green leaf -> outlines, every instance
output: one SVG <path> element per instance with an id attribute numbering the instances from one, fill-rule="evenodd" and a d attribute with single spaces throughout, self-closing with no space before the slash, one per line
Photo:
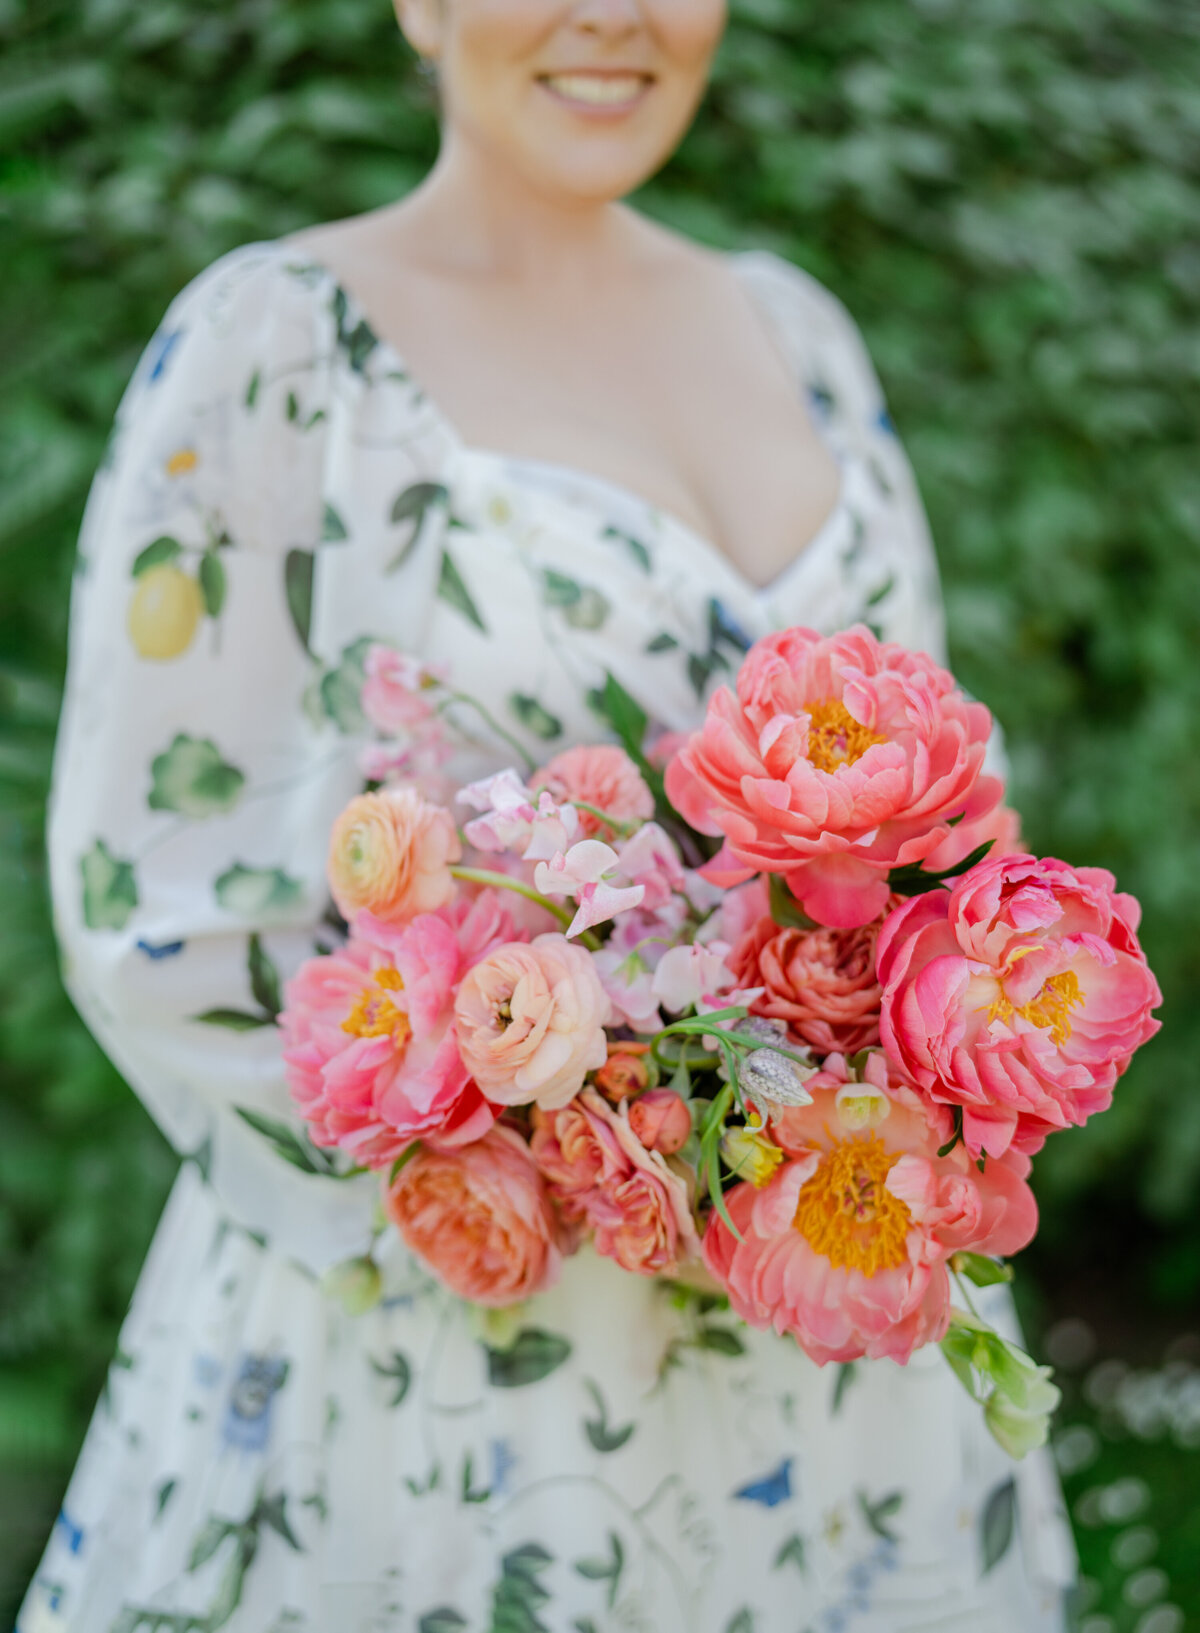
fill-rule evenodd
<path id="1" fill-rule="evenodd" d="M 244 406 L 249 410 L 253 410 L 257 404 L 261 383 L 261 371 L 256 369 L 251 376 L 244 395 Z"/>
<path id="2" fill-rule="evenodd" d="M 773 1560 L 773 1569 L 779 1569 L 788 1564 L 794 1564 L 803 1574 L 806 1570 L 806 1556 L 804 1540 L 798 1533 L 793 1533 L 780 1547 Z"/>
<path id="3" fill-rule="evenodd" d="M 392 1409 L 402 1404 L 410 1389 L 412 1373 L 410 1362 L 400 1350 L 393 1350 L 387 1362 L 381 1362 L 369 1357 L 369 1363 L 373 1371 L 379 1376 L 390 1380 L 393 1385 L 393 1394 L 387 1405 Z"/>
<path id="4" fill-rule="evenodd" d="M 178 1481 L 172 1478 L 161 1483 L 156 1494 L 154 1520 L 156 1521 L 161 1517 L 170 1500 L 178 1486 Z"/>
<path id="5" fill-rule="evenodd" d="M 967 1251 L 957 1251 L 950 1258 L 950 1268 L 956 1273 L 964 1276 L 975 1285 L 981 1287 L 1011 1282 L 1014 1278 L 1014 1268 L 993 1258 Z"/>
<path id="6" fill-rule="evenodd" d="M 315 556 L 313 552 L 293 547 L 286 553 L 284 564 L 285 597 L 292 622 L 302 646 L 309 651 L 313 598 Z"/>
<path id="7" fill-rule="evenodd" d="M 783 876 L 771 873 L 768 878 L 770 913 L 774 922 L 782 928 L 791 928 L 810 930 L 817 928 L 816 923 L 803 910 L 789 889 Z"/>
<path id="8" fill-rule="evenodd" d="M 257 1519 L 271 1528 L 296 1552 L 304 1552 L 303 1547 L 295 1535 L 286 1516 L 286 1495 L 281 1491 L 270 1498 L 260 1501 L 255 1512 Z"/>
<path id="9" fill-rule="evenodd" d="M 956 878 L 967 872 L 986 856 L 991 849 L 994 841 L 988 840 L 978 847 L 960 862 L 941 872 L 928 872 L 915 865 L 891 870 L 888 877 L 889 889 L 899 894 L 911 897 L 940 888 L 945 881 Z"/>
<path id="10" fill-rule="evenodd" d="M 202 556 L 199 565 L 198 577 L 208 617 L 216 618 L 220 615 L 226 599 L 227 579 L 225 569 L 216 549 L 207 549 Z"/>
<path id="11" fill-rule="evenodd" d="M 695 1347 L 732 1358 L 745 1354 L 745 1343 L 737 1332 L 731 1329 L 713 1325 L 703 1325 L 698 1330 L 694 1340 Z"/>
<path id="12" fill-rule="evenodd" d="M 884 1540 L 896 1543 L 899 1539 L 896 1534 L 886 1523 L 903 1505 L 903 1493 L 899 1491 L 890 1492 L 873 1503 L 864 1492 L 860 1491 L 858 1495 L 858 1503 L 863 1516 L 871 1530 Z"/>
<path id="13" fill-rule="evenodd" d="M 194 1015 L 190 1018 L 199 1023 L 224 1027 L 229 1030 L 241 1032 L 264 1028 L 274 1024 L 273 1018 L 266 1014 L 259 1014 L 223 1007 L 218 1007 Z"/>
<path id="14" fill-rule="evenodd" d="M 137 577 L 152 567 L 175 561 L 183 552 L 183 545 L 172 536 L 160 536 L 144 548 L 134 560 L 131 571 L 133 576 Z"/>
<path id="15" fill-rule="evenodd" d="M 226 1539 L 233 1534 L 238 1528 L 235 1522 L 210 1517 L 194 1541 L 188 1558 L 187 1571 L 194 1572 L 211 1559 Z"/>
<path id="16" fill-rule="evenodd" d="M 123 929 L 139 903 L 133 863 L 113 857 L 103 840 L 97 839 L 92 849 L 80 859 L 83 888 L 83 916 L 88 929 Z"/>
<path id="17" fill-rule="evenodd" d="M 419 1619 L 417 1633 L 458 1633 L 469 1625 L 466 1619 L 457 1611 L 450 1607 L 443 1606 L 428 1612 Z"/>
<path id="18" fill-rule="evenodd" d="M 474 1465 L 472 1455 L 468 1452 L 465 1456 L 462 1466 L 460 1482 L 460 1497 L 463 1504 L 474 1505 L 485 1503 L 491 1498 L 491 1488 L 474 1485 Z"/>
<path id="19" fill-rule="evenodd" d="M 332 1160 L 309 1140 L 306 1133 L 299 1133 L 287 1124 L 248 1108 L 235 1105 L 234 1109 L 239 1117 L 271 1143 L 279 1156 L 303 1172 L 328 1176 L 334 1172 Z"/>
<path id="20" fill-rule="evenodd" d="M 847 1389 L 857 1376 L 857 1367 L 855 1362 L 846 1362 L 839 1364 L 832 1400 L 832 1414 L 836 1415 L 842 1407 Z"/>
<path id="21" fill-rule="evenodd" d="M 648 718 L 645 711 L 610 672 L 606 672 L 605 685 L 596 700 L 598 709 L 611 726 L 628 753 L 641 765 L 644 760 L 643 746 L 648 724 Z"/>
<path id="22" fill-rule="evenodd" d="M 290 423 L 294 423 L 299 415 L 299 401 L 295 391 L 289 390 L 287 394 L 285 409 L 286 420 Z"/>
<path id="23" fill-rule="evenodd" d="M 423 481 L 411 485 L 399 494 L 391 507 L 390 520 L 394 526 L 407 521 L 413 523 L 408 537 L 397 553 L 387 564 L 385 572 L 390 573 L 396 571 L 407 561 L 423 530 L 426 514 L 432 506 L 445 503 L 449 496 L 446 485 L 435 482 Z"/>
<path id="24" fill-rule="evenodd" d="M 371 636 L 363 636 L 343 648 L 339 665 L 324 672 L 319 685 L 319 694 L 324 714 L 346 735 L 357 735 L 366 729 L 367 721 L 361 706 L 361 692 L 366 679 L 365 666 L 366 653 L 374 642 Z"/>
<path id="25" fill-rule="evenodd" d="M 575 1562 L 574 1568 L 578 1575 L 587 1580 L 608 1582 L 607 1605 L 610 1610 L 615 1604 L 625 1560 L 624 1549 L 617 1532 L 608 1531 L 609 1557 L 584 1558 Z"/>
<path id="26" fill-rule="evenodd" d="M 551 714 L 534 697 L 513 693 L 508 700 L 509 709 L 525 729 L 543 741 L 552 740 L 562 735 L 563 729 L 561 721 Z"/>
<path id="27" fill-rule="evenodd" d="M 602 537 L 617 540 L 627 549 L 640 569 L 647 574 L 652 573 L 652 562 L 650 552 L 642 541 L 635 536 L 610 524 L 603 529 Z"/>
<path id="28" fill-rule="evenodd" d="M 600 591 L 590 586 L 585 586 L 579 598 L 564 608 L 564 620 L 572 628 L 588 631 L 600 629 L 606 623 L 611 611 L 611 603 Z"/>
<path id="29" fill-rule="evenodd" d="M 543 600 L 547 606 L 560 609 L 569 607 L 579 602 L 584 592 L 580 584 L 570 577 L 552 569 L 543 569 Z"/>
<path id="30" fill-rule="evenodd" d="M 178 733 L 169 748 L 155 757 L 151 764 L 152 785 L 148 798 L 149 809 L 174 812 L 196 820 L 228 812 L 236 805 L 245 783 L 244 773 L 224 760 L 213 741 Z"/>
<path id="31" fill-rule="evenodd" d="M 283 1008 L 280 979 L 276 967 L 263 947 L 258 933 L 254 932 L 249 936 L 248 959 L 248 968 L 253 995 L 273 1022 Z"/>
<path id="32" fill-rule="evenodd" d="M 677 649 L 679 645 L 678 638 L 666 632 L 661 632 L 653 637 L 646 645 L 644 649 L 647 654 L 656 655 Z"/>
<path id="33" fill-rule="evenodd" d="M 229 912 L 248 917 L 279 913 L 295 908 L 303 899 L 303 886 L 279 868 L 249 868 L 240 863 L 235 863 L 213 883 L 218 904 Z"/>
<path id="34" fill-rule="evenodd" d="M 324 507 L 321 537 L 323 542 L 340 542 L 348 539 L 349 533 L 343 518 L 335 506 L 326 500 Z"/>
<path id="35" fill-rule="evenodd" d="M 1016 1496 L 1015 1480 L 1010 1477 L 992 1490 L 985 1503 L 980 1522 L 980 1539 L 982 1559 L 982 1570 L 985 1575 L 1004 1557 L 1012 1543 L 1015 1534 Z"/>
<path id="36" fill-rule="evenodd" d="M 755 1625 L 753 1616 L 749 1608 L 743 1607 L 727 1624 L 725 1633 L 755 1633 Z"/>
<path id="37" fill-rule="evenodd" d="M 604 1399 L 597 1385 L 588 1379 L 585 1386 L 595 1402 L 597 1411 L 595 1416 L 584 1421 L 584 1427 L 587 1437 L 594 1449 L 603 1454 L 616 1452 L 627 1443 L 635 1431 L 636 1424 L 629 1423 L 617 1428 L 610 1428 Z"/>
<path id="38" fill-rule="evenodd" d="M 524 1328 L 511 1347 L 501 1350 L 486 1347 L 489 1382 L 493 1387 L 506 1388 L 524 1387 L 541 1381 L 565 1363 L 570 1356 L 572 1346 L 567 1339 L 538 1328 Z"/>
<path id="39" fill-rule="evenodd" d="M 537 1610 L 551 1597 L 538 1578 L 553 1561 L 553 1557 L 537 1543 L 529 1543 L 505 1555 L 501 1563 L 501 1577 L 494 1587 L 491 1618 L 488 1624 L 488 1633 L 548 1633 L 544 1625 L 537 1617 Z"/>
<path id="40" fill-rule="evenodd" d="M 488 633 L 486 624 L 480 614 L 453 559 L 447 551 L 443 550 L 437 595 L 456 610 L 482 633 Z"/>

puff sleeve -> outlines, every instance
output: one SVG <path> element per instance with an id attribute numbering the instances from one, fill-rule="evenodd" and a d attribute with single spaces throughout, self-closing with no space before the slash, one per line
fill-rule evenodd
<path id="1" fill-rule="evenodd" d="M 313 578 L 328 529 L 324 490 L 332 372 L 318 307 L 295 270 L 250 246 L 215 261 L 176 297 L 131 378 L 85 510 L 71 603 L 66 691 L 55 756 L 48 824 L 49 877 L 65 984 L 83 1018 L 179 1152 L 198 1158 L 230 1217 L 316 1272 L 368 1243 L 373 1189 L 362 1181 L 339 1182 L 292 1165 L 238 1114 L 241 1107 L 296 1129 L 274 1024 L 281 983 L 317 946 L 328 904 L 323 847 L 337 811 L 360 787 L 352 739 L 316 730 L 311 704 L 314 664 L 307 631 Z"/>

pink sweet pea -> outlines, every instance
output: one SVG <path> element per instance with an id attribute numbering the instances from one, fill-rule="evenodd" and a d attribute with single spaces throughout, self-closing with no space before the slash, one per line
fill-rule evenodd
<path id="1" fill-rule="evenodd" d="M 642 906 L 649 911 L 665 906 L 674 894 L 686 894 L 689 880 L 674 843 L 666 832 L 655 822 L 645 822 L 633 837 L 617 846 L 621 875 L 643 890 Z"/>
<path id="2" fill-rule="evenodd" d="M 361 707 L 372 725 L 387 736 L 400 735 L 427 724 L 435 714 L 434 697 L 444 678 L 440 671 L 411 656 L 376 642 L 368 649 L 364 661 L 365 681 L 360 694 Z"/>
<path id="3" fill-rule="evenodd" d="M 768 636 L 754 644 L 738 672 L 736 696 L 724 687 L 713 694 L 704 723 L 672 761 L 665 776 L 668 796 L 687 821 L 704 833 L 725 835 L 722 851 L 703 871 L 716 882 L 731 886 L 759 870 L 783 875 L 807 912 L 820 923 L 843 929 L 867 923 L 884 911 L 889 869 L 919 863 L 948 837 L 952 819 L 964 815 L 979 780 L 991 724 L 987 708 L 966 701 L 951 675 L 926 656 L 878 640 L 862 625 L 828 639 L 801 627 Z M 1000 798 L 999 780 L 990 779 L 971 811 L 981 817 L 980 804 Z"/>
<path id="4" fill-rule="evenodd" d="M 570 938 L 597 924 L 605 922 L 622 912 L 640 906 L 645 891 L 641 885 L 621 887 L 608 881 L 620 869 L 620 858 L 610 846 L 598 840 L 583 840 L 545 862 L 538 862 L 534 876 L 536 889 L 543 895 L 572 895 L 578 904 L 578 910 L 566 933 Z"/>
<path id="5" fill-rule="evenodd" d="M 367 1167 L 384 1167 L 419 1137 L 451 1144 L 478 1139 L 495 1117 L 461 1061 L 452 1025 L 454 991 L 465 972 L 496 945 L 511 941 L 514 927 L 496 892 L 484 891 L 476 900 L 417 917 L 399 931 L 364 912 L 357 917 L 346 945 L 337 952 L 307 960 L 285 986 L 285 1007 L 279 1018 L 290 1090 L 317 1146 L 341 1148 Z"/>
<path id="6" fill-rule="evenodd" d="M 916 897 L 886 921 L 878 946 L 878 973 L 883 986 L 881 1039 L 915 1082 L 934 1100 L 963 1107 L 963 1134 L 970 1152 L 1038 1151 L 1051 1131 L 1082 1122 L 1110 1104 L 1116 1079 L 1125 1070 L 1135 1050 L 1160 1028 L 1151 1014 L 1162 998 L 1136 937 L 1140 909 L 1134 897 L 1116 892 L 1112 875 L 1099 868 L 1072 868 L 1060 860 L 1011 855 L 986 858 L 958 880 L 952 891 L 938 890 Z"/>
<path id="7" fill-rule="evenodd" d="M 457 795 L 459 801 L 484 814 L 465 825 L 464 832 L 468 840 L 477 850 L 493 853 L 511 851 L 531 861 L 550 858 L 573 842 L 580 830 L 579 815 L 571 805 L 559 806 L 546 790 L 536 799 L 514 769 L 507 768 L 499 773 L 466 786 Z"/>
<path id="8" fill-rule="evenodd" d="M 735 1312 L 753 1326 L 791 1334 L 817 1364 L 886 1356 L 903 1364 L 917 1347 L 943 1338 L 949 1322 L 948 1256 L 959 1250 L 1006 1256 L 1028 1244 L 1037 1228 L 1036 1204 L 1026 1182 L 1029 1161 L 1015 1154 L 988 1162 L 982 1174 L 960 1144 L 942 1158 L 937 1153 L 951 1135 L 948 1109 L 930 1104 L 892 1072 L 882 1051 L 872 1051 L 857 1082 L 840 1054 L 829 1055 L 823 1070 L 808 1080 L 812 1104 L 788 1109 L 772 1119 L 771 1136 L 787 1159 L 761 1187 L 742 1182 L 726 1195 L 728 1210 L 743 1239 L 739 1242 L 714 1212 L 703 1243 L 706 1266 L 727 1289 Z"/>

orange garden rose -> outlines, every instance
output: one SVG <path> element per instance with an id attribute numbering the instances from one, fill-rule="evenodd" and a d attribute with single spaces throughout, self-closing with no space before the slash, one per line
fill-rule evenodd
<path id="1" fill-rule="evenodd" d="M 875 973 L 875 950 L 882 921 L 847 930 L 780 928 L 769 915 L 760 919 L 742 938 L 727 961 L 741 988 L 763 987 L 762 995 L 751 1004 L 753 1014 L 784 1020 L 797 1038 L 819 1050 L 851 1054 L 878 1042 L 881 989 Z"/>
<path id="2" fill-rule="evenodd" d="M 431 803 L 412 787 L 401 787 L 359 796 L 350 802 L 334 824 L 328 855 L 328 878 L 338 909 L 348 921 L 362 908 L 388 923 L 397 925 L 421 913 L 431 912 L 451 902 L 457 887 L 449 867 L 461 859 L 461 847 L 452 816 L 445 808 Z"/>

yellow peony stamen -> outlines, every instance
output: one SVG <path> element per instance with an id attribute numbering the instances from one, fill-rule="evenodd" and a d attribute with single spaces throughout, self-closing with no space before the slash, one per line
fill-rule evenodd
<path id="1" fill-rule="evenodd" d="M 870 747 L 887 742 L 887 737 L 873 732 L 853 718 L 843 702 L 831 698 L 808 704 L 807 709 L 810 719 L 808 742 L 808 760 L 817 769 L 831 773 L 843 766 L 854 764 Z"/>
<path id="2" fill-rule="evenodd" d="M 190 473 L 197 468 L 199 461 L 198 451 L 191 447 L 182 447 L 171 454 L 166 461 L 166 469 L 167 475 L 173 478 Z"/>
<path id="3" fill-rule="evenodd" d="M 1018 1014 L 1036 1027 L 1050 1029 L 1050 1041 L 1057 1046 L 1065 1044 L 1072 1035 L 1070 1012 L 1072 1008 L 1082 1005 L 1085 1000 L 1078 978 L 1074 971 L 1065 971 L 1048 978 L 1034 998 L 1028 1003 L 1018 1007 L 1013 1005 L 1002 990 L 987 1010 L 989 1022 L 999 1020 L 1006 1023 Z"/>
<path id="4" fill-rule="evenodd" d="M 390 1036 L 398 1050 L 403 1051 L 412 1035 L 412 1029 L 406 1014 L 384 995 L 386 991 L 403 989 L 403 980 L 396 968 L 384 966 L 373 973 L 374 988 L 365 989 L 356 1001 L 348 1017 L 342 1024 L 342 1030 L 359 1037 Z"/>
<path id="5" fill-rule="evenodd" d="M 823 1158 L 818 1168 L 801 1190 L 793 1224 L 815 1251 L 828 1258 L 834 1268 L 860 1269 L 868 1278 L 883 1270 L 897 1267 L 907 1261 L 906 1235 L 912 1218 L 906 1204 L 887 1189 L 885 1180 L 898 1155 L 887 1151 L 878 1135 L 839 1141 Z"/>

